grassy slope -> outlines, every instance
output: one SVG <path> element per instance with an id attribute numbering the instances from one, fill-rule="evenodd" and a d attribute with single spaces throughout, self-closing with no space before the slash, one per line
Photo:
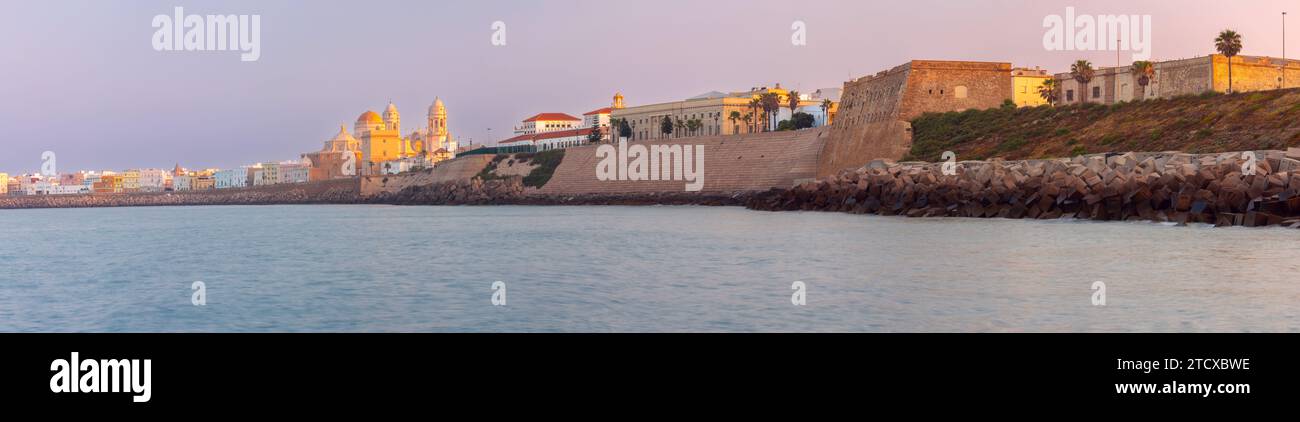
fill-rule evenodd
<path id="1" fill-rule="evenodd" d="M 1214 94 L 1118 104 L 1110 106 L 1092 104 L 1062 107 L 1009 108 L 943 113 L 927 113 L 913 121 L 913 146 L 905 160 L 939 161 L 943 151 L 950 150 L 956 152 L 958 160 L 976 160 L 997 157 L 1013 159 L 1062 157 L 1112 151 L 1158 151 L 1177 150 L 1194 153 L 1242 150 L 1273 149 L 1300 146 L 1300 88 L 1228 95 Z"/>

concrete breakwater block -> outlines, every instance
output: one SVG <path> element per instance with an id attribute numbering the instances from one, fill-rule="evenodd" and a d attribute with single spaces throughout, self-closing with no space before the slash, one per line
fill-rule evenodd
<path id="1" fill-rule="evenodd" d="M 790 189 L 775 189 L 751 196 L 745 205 L 757 210 L 814 210 L 918 217 L 943 216 L 1022 218 L 1071 218 L 1124 221 L 1129 220 L 1214 224 L 1218 226 L 1290 226 L 1300 222 L 1300 160 L 1290 157 L 1291 152 L 1267 151 L 1190 154 L 1173 151 L 1153 153 L 1105 153 L 1062 159 L 1011 161 L 995 160 L 956 162 L 955 171 L 944 173 L 942 163 L 874 161 L 862 167 L 798 185 Z"/>

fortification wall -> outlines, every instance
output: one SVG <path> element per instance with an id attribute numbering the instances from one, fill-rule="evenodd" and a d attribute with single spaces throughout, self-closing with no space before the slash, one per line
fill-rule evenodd
<path id="1" fill-rule="evenodd" d="M 690 194 L 723 194 L 791 187 L 797 182 L 815 178 L 816 161 L 825 139 L 826 130 L 820 128 L 793 131 L 633 142 L 628 145 L 661 145 L 704 146 L 704 183 L 701 191 Z M 566 149 L 563 160 L 544 187 L 528 189 L 528 195 L 604 195 L 684 193 L 686 182 L 681 180 L 636 181 L 598 180 L 596 174 L 597 165 L 602 160 L 596 155 L 597 146 L 585 146 Z"/>
<path id="2" fill-rule="evenodd" d="M 845 83 L 838 116 L 818 162 L 817 175 L 823 177 L 844 169 L 858 167 L 875 159 L 900 159 L 909 151 L 911 144 L 911 120 L 927 112 L 945 112 L 998 107 L 1012 96 L 1010 63 L 929 61 L 917 60 L 874 75 Z"/>

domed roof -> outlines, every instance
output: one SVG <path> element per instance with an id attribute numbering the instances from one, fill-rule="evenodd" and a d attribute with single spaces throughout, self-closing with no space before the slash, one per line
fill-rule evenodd
<path id="1" fill-rule="evenodd" d="M 398 113 L 397 109 L 393 103 L 389 102 L 385 110 L 385 114 L 389 114 L 391 113 L 395 114 Z"/>
<path id="2" fill-rule="evenodd" d="M 383 122 L 381 116 L 377 113 L 373 111 L 368 110 L 360 115 L 357 120 L 358 123 L 371 123 L 380 124 Z"/>
<path id="3" fill-rule="evenodd" d="M 434 103 L 430 106 L 429 110 L 430 114 L 432 114 L 443 111 L 445 110 L 445 106 L 441 99 L 436 97 Z"/>

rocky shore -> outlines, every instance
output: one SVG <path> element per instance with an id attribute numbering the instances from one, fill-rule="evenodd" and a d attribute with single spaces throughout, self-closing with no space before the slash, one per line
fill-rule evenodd
<path id="1" fill-rule="evenodd" d="M 1010 161 L 997 160 L 950 163 L 955 173 L 944 174 L 944 163 L 874 161 L 869 165 L 788 189 L 774 189 L 751 197 L 745 206 L 759 210 L 809 210 L 918 217 L 954 216 L 1049 219 L 1068 218 L 1116 221 L 1144 220 L 1184 224 L 1195 222 L 1227 226 L 1257 226 L 1280 225 L 1300 229 L 1300 148 L 1287 151 L 1254 151 L 1255 172 L 1243 176 L 1243 165 L 1249 166 L 1242 152 L 1197 155 L 1175 152 L 1149 153 L 1111 153 L 1080 156 L 1069 159 Z"/>

